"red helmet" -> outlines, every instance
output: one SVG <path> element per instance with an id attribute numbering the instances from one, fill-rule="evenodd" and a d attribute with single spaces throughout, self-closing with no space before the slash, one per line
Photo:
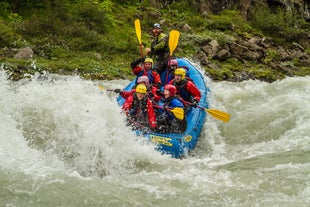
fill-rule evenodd
<path id="1" fill-rule="evenodd" d="M 175 96 L 177 90 L 175 86 L 170 84 L 166 84 L 168 85 L 165 85 L 164 89 L 167 90 L 171 91 L 170 92 L 170 96 Z"/>
<path id="2" fill-rule="evenodd" d="M 137 81 L 138 84 L 143 82 L 147 85 L 145 86 L 149 86 L 149 80 L 148 76 L 140 76 Z"/>
<path id="3" fill-rule="evenodd" d="M 174 66 L 178 67 L 178 63 L 176 59 L 171 59 L 168 64 L 169 67 Z"/>

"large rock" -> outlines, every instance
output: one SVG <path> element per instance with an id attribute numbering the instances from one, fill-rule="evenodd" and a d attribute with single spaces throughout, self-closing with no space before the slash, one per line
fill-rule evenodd
<path id="1" fill-rule="evenodd" d="M 217 53 L 218 52 L 220 47 L 219 43 L 215 40 L 210 41 L 207 45 L 206 45 L 202 47 L 203 52 L 207 54 L 210 57 L 215 57 Z"/>
<path id="2" fill-rule="evenodd" d="M 26 47 L 24 48 L 18 49 L 17 55 L 16 53 L 14 57 L 16 59 L 25 59 L 27 60 L 32 58 L 33 56 L 33 51 L 30 47 Z"/>

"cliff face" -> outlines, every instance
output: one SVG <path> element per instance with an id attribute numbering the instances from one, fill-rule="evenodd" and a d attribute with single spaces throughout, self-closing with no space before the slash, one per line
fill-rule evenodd
<path id="1" fill-rule="evenodd" d="M 304 16 L 304 18 L 309 20 L 310 18 L 310 1 L 308 0 L 276 0 L 270 1 L 272 0 L 268 1 L 266 1 L 270 3 L 268 4 L 277 3 L 281 5 L 284 5 L 287 10 L 290 10 L 294 8 L 300 13 Z"/>
<path id="2" fill-rule="evenodd" d="M 225 9 L 232 9 L 237 8 L 245 19 L 248 19 L 248 14 L 256 11 L 253 11 L 255 7 L 258 3 L 266 3 L 272 9 L 276 8 L 277 7 L 282 7 L 288 9 L 286 10 L 296 9 L 305 19 L 310 20 L 310 1 L 308 0 L 253 0 L 233 0 L 211 1 L 201 0 L 197 2 L 197 3 L 201 4 L 200 11 L 203 14 L 207 14 L 205 13 L 211 12 L 216 14 Z"/>

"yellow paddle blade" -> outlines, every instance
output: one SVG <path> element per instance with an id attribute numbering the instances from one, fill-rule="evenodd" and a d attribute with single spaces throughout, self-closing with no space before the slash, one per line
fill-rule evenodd
<path id="1" fill-rule="evenodd" d="M 100 90 L 104 90 L 104 86 L 100 84 L 98 86 L 99 91 Z"/>
<path id="2" fill-rule="evenodd" d="M 169 35 L 169 45 L 168 43 L 170 51 L 170 55 L 171 57 L 178 44 L 179 36 L 180 36 L 180 32 L 176 30 L 172 30 Z"/>
<path id="3" fill-rule="evenodd" d="M 142 45 L 141 40 L 141 33 L 140 20 L 138 19 L 136 19 L 134 23 L 135 23 L 135 28 L 136 34 L 140 45 L 141 43 Z"/>
<path id="4" fill-rule="evenodd" d="M 174 114 L 177 119 L 183 120 L 184 118 L 184 109 L 180 107 L 176 107 L 173 109 L 171 109 L 171 112 Z"/>
<path id="5" fill-rule="evenodd" d="M 209 114 L 215 118 L 220 120 L 224 122 L 228 122 L 230 119 L 230 114 L 229 114 L 225 112 L 214 109 L 205 109 L 205 111 L 209 113 Z"/>

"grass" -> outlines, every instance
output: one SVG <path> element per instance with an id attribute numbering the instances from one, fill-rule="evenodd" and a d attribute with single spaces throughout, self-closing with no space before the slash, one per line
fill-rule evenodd
<path id="1" fill-rule="evenodd" d="M 180 41 L 176 50 L 176 56 L 192 58 L 201 51 L 201 47 L 215 38 L 222 47 L 240 38 L 247 37 L 269 35 L 270 27 L 266 27 L 265 23 L 277 26 L 283 37 L 279 36 L 274 37 L 285 42 L 290 34 L 294 34 L 291 38 L 296 38 L 310 27 L 296 16 L 292 17 L 291 25 L 298 26 L 298 30 L 291 31 L 284 22 L 288 19 L 279 11 L 280 19 L 268 10 L 259 12 L 253 18 L 253 24 L 242 19 L 238 11 L 234 10 L 225 10 L 217 15 L 211 14 L 203 16 L 198 13 L 199 6 L 196 1 L 189 2 L 184 0 L 177 1 L 161 9 L 153 8 L 148 1 L 127 1 L 117 0 L 113 1 L 107 0 L 98 1 L 90 0 L 68 1 L 56 1 L 54 6 L 46 4 L 28 5 L 29 1 L 23 3 L 27 5 L 17 12 L 13 12 L 9 3 L 4 2 L 0 3 L 0 47 L 18 48 L 28 46 L 36 52 L 34 57 L 36 68 L 33 68 L 33 61 L 14 60 L 11 55 L 7 55 L 4 50 L 0 50 L 0 61 L 11 74 L 12 79 L 17 80 L 23 77 L 22 72 L 18 69 L 22 66 L 27 68 L 27 73 L 47 71 L 52 73 L 69 74 L 78 74 L 87 79 L 117 79 L 121 78 L 132 79 L 133 75 L 129 66 L 131 61 L 140 57 L 139 46 L 134 27 L 134 20 L 140 17 L 142 33 L 142 44 L 146 47 L 150 45 L 151 40 L 150 31 L 151 25 L 155 22 L 161 22 L 166 33 L 174 28 L 181 31 Z M 274 50 L 270 49 L 264 60 L 265 65 L 252 62 L 245 64 L 232 59 L 221 61 L 209 59 L 209 61 L 217 64 L 222 69 L 203 68 L 216 80 L 232 80 L 236 73 L 245 72 L 256 78 L 270 81 L 283 78 L 283 72 L 270 69 L 267 65 L 272 61 L 277 60 L 279 54 Z M 294 71 L 294 75 L 306 75 L 310 73 L 308 67 L 303 67 L 298 71 Z M 191 26 L 190 31 L 184 31 L 183 27 L 186 23 Z M 289 64 L 299 64 L 297 60 Z M 310 48 L 305 48 L 309 55 Z"/>

